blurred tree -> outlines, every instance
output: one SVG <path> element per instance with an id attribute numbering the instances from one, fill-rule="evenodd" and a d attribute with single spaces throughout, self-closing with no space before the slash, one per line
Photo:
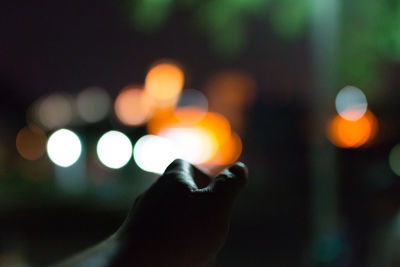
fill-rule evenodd
<path id="1" fill-rule="evenodd" d="M 205 1 L 183 0 L 126 0 L 129 6 L 130 17 L 135 28 L 141 31 L 152 32 L 159 30 L 166 22 L 174 8 L 181 8 L 192 11 L 195 26 L 207 35 L 213 48 L 223 56 L 234 56 L 244 48 L 248 39 L 247 36 L 249 23 L 255 21 L 266 21 L 274 32 L 284 40 L 292 40 L 302 36 L 308 32 L 311 18 L 312 2 L 308 0 L 215 0 Z M 397 28 L 400 23 L 400 2 L 392 0 L 373 1 L 351 0 L 349 1 L 341 1 L 341 20 L 340 39 L 338 52 L 339 74 L 339 84 L 353 84 L 362 88 L 371 98 L 380 86 L 381 72 L 383 63 L 390 61 L 400 61 L 400 33 Z"/>

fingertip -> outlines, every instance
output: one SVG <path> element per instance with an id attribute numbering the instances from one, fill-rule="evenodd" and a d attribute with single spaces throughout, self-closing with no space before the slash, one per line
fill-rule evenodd
<path id="1" fill-rule="evenodd" d="M 173 188 L 178 189 L 179 192 L 186 189 L 190 189 L 192 190 L 197 189 L 197 186 L 193 179 L 192 170 L 192 165 L 188 162 L 182 159 L 175 159 L 165 170 L 163 174 L 159 178 L 158 182 L 167 186 L 169 190 L 173 190 Z"/>
<path id="2" fill-rule="evenodd" d="M 190 163 L 182 159 L 176 159 L 172 162 L 171 162 L 169 166 L 165 169 L 164 174 L 168 173 L 169 172 L 175 171 L 190 172 Z"/>
<path id="3" fill-rule="evenodd" d="M 236 162 L 236 163 L 232 165 L 229 169 L 230 172 L 234 174 L 236 178 L 241 179 L 246 181 L 248 178 L 248 169 L 246 165 L 244 163 L 240 162 Z"/>
<path id="4" fill-rule="evenodd" d="M 247 179 L 247 169 L 246 165 L 241 162 L 236 162 L 235 164 L 228 168 L 222 171 L 216 178 L 212 186 L 216 192 L 230 192 L 235 195 L 242 190 L 246 183 Z"/>

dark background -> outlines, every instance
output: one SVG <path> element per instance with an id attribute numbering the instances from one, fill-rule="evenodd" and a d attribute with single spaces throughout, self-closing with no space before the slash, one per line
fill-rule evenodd
<path id="1" fill-rule="evenodd" d="M 398 178 L 389 168 L 387 157 L 390 150 L 399 139 L 398 76 L 399 67 L 395 60 L 381 59 L 380 78 L 373 84 L 379 84 L 379 90 L 371 89 L 367 95 L 370 106 L 380 122 L 379 133 L 373 145 L 356 149 L 337 149 L 325 139 L 321 142 L 333 153 L 335 161 L 330 164 L 337 175 L 336 205 L 337 209 L 335 229 L 319 236 L 315 231 L 313 201 L 319 201 L 314 196 L 312 175 L 317 167 L 313 164 L 312 135 L 315 111 L 315 73 L 313 69 L 313 49 L 310 28 L 306 27 L 296 38 L 286 39 L 276 33 L 270 24 L 254 19 L 246 22 L 246 43 L 233 55 L 223 55 L 214 48 L 209 36 L 194 27 L 196 8 L 181 8 L 176 5 L 168 18 L 159 29 L 149 32 L 137 30 L 132 24 L 124 1 L 4 1 L 0 7 L 0 153 L 0 259 L 17 257 L 27 264 L 44 265 L 57 261 L 105 238 L 118 228 L 134 198 L 155 179 L 154 175 L 144 173 L 132 163 L 120 170 L 103 172 L 115 178 L 112 182 L 94 186 L 88 194 L 74 195 L 59 191 L 53 181 L 53 166 L 46 156 L 35 162 L 26 161 L 19 156 L 15 147 L 15 135 L 26 123 L 26 112 L 30 104 L 41 96 L 56 92 L 77 93 L 84 88 L 94 85 L 104 87 L 114 98 L 123 86 L 132 83 L 142 83 L 149 66 L 159 58 L 172 58 L 184 65 L 186 77 L 185 87 L 203 89 L 209 76 L 220 70 L 239 70 L 251 74 L 257 84 L 258 91 L 254 103 L 246 112 L 246 133 L 243 137 L 243 152 L 241 158 L 249 167 L 250 175 L 248 185 L 236 207 L 232 220 L 231 234 L 218 260 L 217 266 L 373 266 L 397 266 L 400 262 L 390 251 L 396 247 L 397 237 L 389 250 L 381 244 L 387 230 L 393 238 L 400 227 L 389 228 L 396 215 L 400 201 Z M 145 134 L 145 128 L 126 128 L 111 118 L 99 124 L 74 128 L 91 147 L 103 131 L 113 128 L 123 130 L 134 140 Z M 335 81 L 335 92 L 355 79 L 345 80 L 345 74 Z M 334 97 L 322 112 L 334 115 Z M 32 174 L 49 177 L 38 182 L 25 177 Z M 380 252 L 379 246 L 390 255 Z"/>

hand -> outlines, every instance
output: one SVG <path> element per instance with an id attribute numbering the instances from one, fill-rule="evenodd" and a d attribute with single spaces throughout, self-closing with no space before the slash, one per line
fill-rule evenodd
<path id="1" fill-rule="evenodd" d="M 115 236 L 119 249 L 114 258 L 113 266 L 154 266 L 161 267 L 165 266 L 184 267 L 210 266 L 215 259 L 227 236 L 231 211 L 235 200 L 238 194 L 244 186 L 247 179 L 247 170 L 244 164 L 238 163 L 225 170 L 213 180 L 207 175 L 192 165 L 182 160 L 175 160 L 166 170 L 164 174 L 144 193 L 138 197 L 126 220 Z"/>

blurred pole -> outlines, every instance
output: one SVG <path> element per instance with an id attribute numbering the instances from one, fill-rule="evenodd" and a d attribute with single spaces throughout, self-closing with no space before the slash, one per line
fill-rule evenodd
<path id="1" fill-rule="evenodd" d="M 312 226 L 311 263 L 306 266 L 338 266 L 338 261 L 340 250 L 338 222 L 337 175 L 337 167 L 334 147 L 330 145 L 325 136 L 325 130 L 326 124 L 331 117 L 334 104 L 335 94 L 337 90 L 337 53 L 339 18 L 339 0 L 311 0 L 312 9 L 311 42 L 312 68 L 313 73 L 312 108 L 312 119 L 313 129 L 311 139 L 311 206 Z"/>

